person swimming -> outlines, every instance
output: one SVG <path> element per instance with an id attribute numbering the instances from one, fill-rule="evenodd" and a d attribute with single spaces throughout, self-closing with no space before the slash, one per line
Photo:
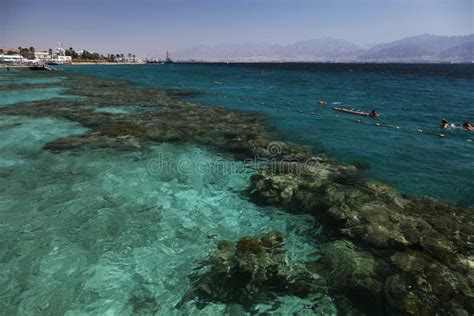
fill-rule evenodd
<path id="1" fill-rule="evenodd" d="M 443 118 L 440 124 L 440 128 L 446 129 L 450 127 L 449 122 L 448 123 L 447 119 Z"/>
<path id="2" fill-rule="evenodd" d="M 474 125 L 470 122 L 465 122 L 463 125 L 463 129 L 470 131 L 474 131 Z"/>
<path id="3" fill-rule="evenodd" d="M 372 110 L 368 116 L 374 118 L 374 117 L 378 117 L 380 115 L 374 110 Z"/>

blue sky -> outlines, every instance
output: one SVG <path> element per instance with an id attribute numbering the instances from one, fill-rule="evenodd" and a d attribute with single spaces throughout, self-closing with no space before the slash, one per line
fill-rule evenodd
<path id="1" fill-rule="evenodd" d="M 54 48 L 57 41 L 63 42 L 65 46 L 77 49 L 85 48 L 101 52 L 130 52 L 143 56 L 161 55 L 167 49 L 171 51 L 204 44 L 259 42 L 286 44 L 297 41 L 328 36 L 347 40 L 360 44 L 384 42 L 422 33 L 449 35 L 473 34 L 474 0 L 259 0 L 154 0 L 74 0 L 0 0 L 0 45 L 11 47 L 32 46 L 42 49 Z"/>

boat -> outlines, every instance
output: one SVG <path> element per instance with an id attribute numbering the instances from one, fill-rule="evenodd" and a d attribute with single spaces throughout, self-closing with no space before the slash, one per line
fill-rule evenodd
<path id="1" fill-rule="evenodd" d="M 158 60 L 146 60 L 145 63 L 148 64 L 162 64 L 162 62 Z"/>
<path id="2" fill-rule="evenodd" d="M 27 67 L 31 70 L 36 70 L 51 71 L 52 69 L 44 65 L 38 66 L 40 65 L 35 65 L 37 66 L 33 66 Z"/>
<path id="3" fill-rule="evenodd" d="M 362 116 L 370 116 L 370 113 L 368 112 L 363 111 L 359 110 L 349 109 L 345 108 L 333 107 L 332 109 L 335 111 L 337 111 L 352 114 Z"/>
<path id="4" fill-rule="evenodd" d="M 318 104 L 323 105 L 327 104 L 327 101 L 323 100 L 318 100 Z"/>

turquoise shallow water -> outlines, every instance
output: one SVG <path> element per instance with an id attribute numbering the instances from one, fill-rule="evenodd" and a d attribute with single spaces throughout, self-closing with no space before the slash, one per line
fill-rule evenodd
<path id="1" fill-rule="evenodd" d="M 0 229 L 2 237 L 0 244 L 0 309 L 4 315 L 105 315 L 150 314 L 155 311 L 160 315 L 176 314 L 174 306 L 190 288 L 189 276 L 196 273 L 201 261 L 214 251 L 218 240 L 233 240 L 274 230 L 283 231 L 287 236 L 286 247 L 296 261 L 308 261 L 308 254 L 316 251 L 313 238 L 304 233 L 314 229 L 315 222 L 310 216 L 289 214 L 270 208 L 257 207 L 239 194 L 248 187 L 250 172 L 242 171 L 242 164 L 198 147 L 161 144 L 144 151 L 120 152 L 109 150 L 54 154 L 41 149 L 45 143 L 57 138 L 81 133 L 86 130 L 74 123 L 47 118 L 0 117 L 0 175 L 2 179 L 0 186 Z M 269 303 L 255 306 L 254 312 L 273 311 L 280 313 L 301 310 L 306 302 L 296 297 L 282 296 Z M 230 313 L 227 305 L 211 303 L 200 314 Z M 334 314 L 335 308 L 329 297 L 323 298 L 318 310 Z M 187 314 L 199 313 L 195 301 L 190 301 L 181 312 Z M 224 165 L 234 166 L 239 172 L 230 172 L 222 171 Z M 145 299 L 155 301 L 155 305 L 141 305 L 136 302 Z M 197 161 L 208 167 L 199 169 L 192 163 Z"/>
<path id="2" fill-rule="evenodd" d="M 11 75 L 8 77 L 0 77 L 0 85 L 11 84 L 44 84 L 57 83 L 61 82 L 66 78 L 62 77 L 58 77 L 36 78 L 24 78 L 14 77 Z"/>
<path id="3" fill-rule="evenodd" d="M 54 98 L 63 98 L 72 97 L 64 95 L 64 89 L 60 87 L 47 87 L 49 88 L 28 89 L 18 90 L 0 91 L 0 106 L 12 105 L 16 103 L 46 100 Z"/>
<path id="4" fill-rule="evenodd" d="M 404 193 L 439 197 L 464 206 L 474 207 L 474 142 L 466 141 L 474 138 L 474 134 L 457 128 L 452 130 L 439 130 L 438 125 L 443 116 L 459 126 L 465 121 L 474 121 L 474 65 L 409 65 L 319 64 L 229 64 L 177 64 L 172 65 L 114 66 L 85 66 L 65 68 L 66 71 L 95 74 L 106 77 L 127 80 L 138 86 L 149 86 L 176 89 L 191 89 L 195 94 L 187 95 L 188 99 L 214 105 L 221 105 L 232 109 L 263 113 L 282 138 L 310 146 L 315 150 L 324 152 L 344 163 L 363 162 L 369 166 L 365 176 L 391 184 Z M 357 123 L 357 117 L 337 113 L 329 109 L 333 106 L 342 106 L 366 110 L 375 109 L 384 115 L 376 121 L 383 124 L 400 126 L 400 130 L 374 126 L 373 119 L 361 118 L 368 125 Z M 288 107 L 294 111 L 287 111 L 261 105 L 262 102 L 269 105 L 273 104 Z M 325 106 L 316 105 L 317 99 L 326 99 L 329 104 Z M 299 110 L 317 113 L 312 116 L 296 112 Z M 418 129 L 424 130 L 424 134 L 416 133 Z M 445 134 L 444 138 L 438 137 L 439 132 Z M 249 100 L 248 104 L 237 100 Z"/>
<path id="5" fill-rule="evenodd" d="M 132 115 L 144 113 L 152 110 L 149 110 L 137 107 L 131 106 L 115 106 L 117 107 L 107 106 L 109 107 L 98 108 L 94 108 L 94 111 L 98 113 L 122 114 L 128 115 Z"/>

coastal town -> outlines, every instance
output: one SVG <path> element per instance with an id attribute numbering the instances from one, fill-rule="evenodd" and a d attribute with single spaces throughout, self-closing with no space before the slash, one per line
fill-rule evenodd
<path id="1" fill-rule="evenodd" d="M 154 63 L 162 63 L 171 61 L 168 52 L 165 61 L 155 60 L 146 60 L 138 59 L 133 53 L 128 53 L 102 54 L 85 49 L 75 50 L 72 47 L 65 49 L 62 44 L 58 42 L 56 48 L 42 51 L 38 51 L 33 47 L 19 47 L 15 49 L 9 48 L 0 48 L 0 65 L 7 66 L 30 66 L 53 65 L 76 64 L 131 64 Z"/>

